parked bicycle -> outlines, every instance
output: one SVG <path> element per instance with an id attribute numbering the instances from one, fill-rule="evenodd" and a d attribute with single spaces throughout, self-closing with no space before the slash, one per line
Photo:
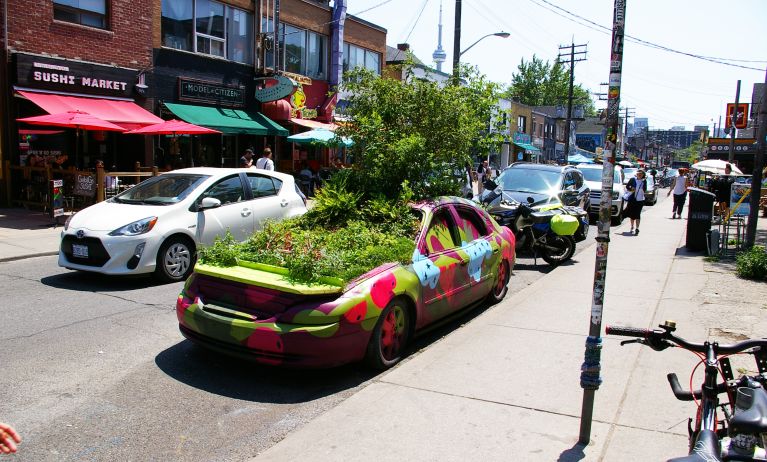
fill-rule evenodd
<path id="1" fill-rule="evenodd" d="M 683 391 L 675 373 L 668 374 L 667 379 L 676 398 L 683 401 L 695 401 L 698 407 L 693 424 L 693 417 L 688 420 L 689 442 L 689 456 L 670 459 L 669 462 L 722 461 L 767 461 L 767 391 L 767 339 L 751 339 L 729 345 L 722 345 L 716 342 L 693 343 L 674 335 L 676 324 L 672 321 L 667 321 L 657 330 L 618 326 L 606 326 L 606 335 L 636 337 L 632 340 L 621 341 L 621 345 L 638 342 L 658 352 L 670 347 L 680 347 L 697 355 L 701 359 L 690 375 L 690 387 L 692 387 L 693 374 L 700 364 L 705 364 L 705 375 L 701 390 Z M 754 357 L 759 373 L 735 378 L 728 357 L 735 354 L 748 354 Z M 727 394 L 727 401 L 720 404 L 718 396 L 723 393 Z M 719 382 L 720 375 L 725 381 Z"/>

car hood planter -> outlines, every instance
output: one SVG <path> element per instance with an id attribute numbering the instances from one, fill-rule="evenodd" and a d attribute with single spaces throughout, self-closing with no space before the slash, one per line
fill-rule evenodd
<path id="1" fill-rule="evenodd" d="M 372 366 L 380 369 L 392 366 L 401 359 L 408 342 L 417 331 L 447 316 L 484 301 L 497 302 L 505 296 L 514 261 L 514 237 L 509 229 L 498 225 L 487 213 L 469 201 L 457 198 L 443 198 L 418 205 L 423 212 L 422 228 L 416 240 L 416 249 L 410 264 L 386 263 L 347 283 L 329 277 L 311 284 L 289 280 L 287 269 L 250 262 L 238 262 L 237 266 L 225 267 L 198 264 L 178 298 L 176 311 L 181 331 L 185 337 L 210 349 L 267 364 L 294 367 L 329 367 L 365 359 Z"/>

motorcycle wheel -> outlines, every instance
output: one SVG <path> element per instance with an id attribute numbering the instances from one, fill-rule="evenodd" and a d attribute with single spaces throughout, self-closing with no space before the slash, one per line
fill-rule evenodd
<path id="1" fill-rule="evenodd" d="M 547 243 L 541 249 L 541 256 L 549 265 L 556 266 L 572 257 L 575 251 L 575 240 L 570 236 L 565 236 L 553 235 L 548 237 L 547 238 Z"/>

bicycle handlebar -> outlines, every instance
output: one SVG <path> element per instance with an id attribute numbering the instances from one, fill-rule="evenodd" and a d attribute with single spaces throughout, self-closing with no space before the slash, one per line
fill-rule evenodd
<path id="1" fill-rule="evenodd" d="M 706 353 L 709 345 L 713 345 L 716 354 L 730 354 L 743 352 L 752 348 L 762 348 L 767 349 L 767 339 L 749 339 L 734 344 L 700 343 L 694 343 L 686 340 L 673 334 L 674 327 L 660 325 L 661 329 L 648 329 L 625 326 L 607 326 L 604 332 L 608 335 L 634 337 L 639 338 L 641 343 L 645 344 L 658 351 L 666 348 L 674 344 L 691 351 L 703 353 Z"/>

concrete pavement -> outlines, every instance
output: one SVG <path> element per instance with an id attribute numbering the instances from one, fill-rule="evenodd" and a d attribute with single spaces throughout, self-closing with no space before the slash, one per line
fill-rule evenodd
<path id="1" fill-rule="evenodd" d="M 596 394 L 590 444 L 578 445 L 582 395 L 579 379 L 588 329 L 596 245 L 592 244 L 576 255 L 572 264 L 561 266 L 525 288 L 515 288 L 513 278 L 507 299 L 377 378 L 355 395 L 293 433 L 253 460 L 262 461 L 418 460 L 423 461 L 484 460 L 565 461 L 660 460 L 685 454 L 687 418 L 695 412 L 694 404 L 675 401 L 665 378 L 667 372 L 677 372 L 683 385 L 696 363 L 695 357 L 679 349 L 658 353 L 637 345 L 619 346 L 620 338 L 603 337 L 602 372 L 604 382 Z M 628 235 L 628 220 L 611 231 L 603 325 L 618 323 L 651 328 L 668 318 L 678 321 L 678 334 L 698 342 L 711 337 L 727 344 L 748 337 L 763 337 L 767 331 L 767 284 L 736 278 L 732 263 L 705 262 L 701 253 L 688 253 L 684 247 L 686 220 L 671 220 L 671 201 L 662 194 L 657 206 L 644 208 L 640 236 Z M 57 253 L 61 229 L 45 214 L 17 209 L 0 209 L 0 262 Z M 764 244 L 765 219 L 759 219 L 760 243 Z"/>
<path id="2" fill-rule="evenodd" d="M 658 353 L 637 345 L 619 346 L 620 338 L 603 337 L 602 374 L 604 382 L 596 394 L 589 445 L 578 445 L 583 390 L 578 386 L 589 325 L 596 245 L 592 244 L 576 256 L 573 264 L 562 266 L 525 288 L 515 291 L 512 277 L 510 293 L 504 301 L 371 382 L 361 391 L 259 455 L 253 461 L 350 461 L 355 460 L 412 461 L 568 461 L 661 460 L 687 454 L 687 418 L 695 413 L 695 404 L 676 401 L 664 376 L 676 371 L 684 385 L 698 359 L 678 348 Z M 763 337 L 767 331 L 764 301 L 767 297 L 767 284 L 737 279 L 731 265 L 705 262 L 701 253 L 688 253 L 684 247 L 686 219 L 671 220 L 671 202 L 663 190 L 657 206 L 644 208 L 640 236 L 628 235 L 628 220 L 611 232 L 603 325 L 618 324 L 652 328 L 669 318 L 678 321 L 678 334 L 697 342 L 713 337 L 727 344 L 749 336 Z"/>

